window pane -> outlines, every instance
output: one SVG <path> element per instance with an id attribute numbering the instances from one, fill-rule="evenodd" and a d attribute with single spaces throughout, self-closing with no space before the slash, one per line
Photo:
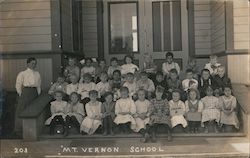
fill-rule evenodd
<path id="1" fill-rule="evenodd" d="M 172 10 L 173 16 L 173 50 L 176 51 L 182 50 L 182 45 L 181 28 L 181 2 L 179 1 L 174 1 L 172 2 L 173 12 Z"/>
<path id="2" fill-rule="evenodd" d="M 161 17 L 160 6 L 160 2 L 153 2 L 152 5 L 152 14 L 153 20 L 152 18 L 153 24 L 153 51 L 157 52 L 162 51 L 161 46 L 162 48 L 161 41 Z"/>
<path id="3" fill-rule="evenodd" d="M 110 17 L 110 25 L 109 23 L 110 31 L 110 52 L 111 54 L 115 54 L 133 52 L 138 52 L 138 25 L 137 20 L 138 22 L 137 11 L 137 3 L 110 3 L 109 13 Z"/>
<path id="4" fill-rule="evenodd" d="M 170 23 L 171 25 L 170 16 L 170 2 L 163 2 L 163 28 L 164 34 L 163 32 L 164 36 L 164 51 L 168 51 L 171 50 L 171 28 Z"/>

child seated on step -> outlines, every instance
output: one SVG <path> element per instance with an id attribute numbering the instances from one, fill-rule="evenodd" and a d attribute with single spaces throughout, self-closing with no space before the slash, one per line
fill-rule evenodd
<path id="1" fill-rule="evenodd" d="M 206 91 L 207 87 L 214 87 L 214 82 L 210 74 L 210 71 L 207 69 L 203 69 L 201 73 L 201 76 L 198 81 L 198 89 L 200 93 L 201 98 L 205 97 L 206 95 Z"/>
<path id="2" fill-rule="evenodd" d="M 97 101 L 98 96 L 98 92 L 95 90 L 91 90 L 89 93 L 90 100 L 86 105 L 85 107 L 86 111 L 86 116 L 82 122 L 80 127 L 80 131 L 87 133 L 89 135 L 90 135 L 94 134 L 97 129 L 102 125 L 102 117 L 103 117 L 101 112 L 102 104 L 101 102 Z"/>
<path id="3" fill-rule="evenodd" d="M 213 96 L 213 90 L 211 86 L 208 86 L 206 90 L 206 96 L 201 99 L 202 103 L 203 103 L 202 120 L 202 124 L 205 128 L 205 133 L 208 133 L 209 131 L 209 127 L 212 127 L 216 133 L 218 132 L 217 125 L 219 123 L 220 119 L 220 114 L 219 99 L 217 97 Z"/>
<path id="4" fill-rule="evenodd" d="M 225 73 L 225 66 L 222 66 L 222 65 L 218 67 L 218 74 L 214 76 L 214 79 L 215 91 L 218 91 L 219 95 L 223 95 L 223 90 L 225 86 L 231 86 L 231 82 L 230 78 L 227 77 Z"/>
<path id="5" fill-rule="evenodd" d="M 102 107 L 101 111 L 102 109 L 103 121 L 103 126 L 104 130 L 103 135 L 107 135 L 109 134 L 114 135 L 114 127 L 115 111 L 115 102 L 113 100 L 113 93 L 111 92 L 106 92 L 103 96 L 103 97 L 105 100 L 103 104 L 102 103 Z"/>
<path id="6" fill-rule="evenodd" d="M 188 62 L 187 69 L 191 69 L 193 73 L 193 78 L 197 80 L 198 80 L 198 79 L 200 75 L 199 67 L 197 66 L 197 62 L 195 58 L 189 58 Z"/>
<path id="7" fill-rule="evenodd" d="M 172 98 L 172 94 L 173 90 L 177 89 L 181 89 L 182 85 L 181 84 L 181 80 L 180 82 L 179 77 L 176 69 L 171 69 L 169 73 L 169 77 L 170 76 L 167 80 L 168 98 L 167 96 L 168 100 L 171 100 Z"/>
<path id="8" fill-rule="evenodd" d="M 131 73 L 133 74 L 138 71 L 139 71 L 139 69 L 137 65 L 133 64 L 133 57 L 129 55 L 126 55 L 124 58 L 124 63 L 121 67 L 121 72 L 122 76 L 126 75 L 127 73 Z"/>
<path id="9" fill-rule="evenodd" d="M 132 127 L 136 125 L 135 118 L 134 120 L 133 116 L 136 112 L 136 109 L 134 101 L 129 96 L 129 91 L 127 87 L 121 87 L 120 90 L 121 97 L 120 99 L 116 101 L 115 110 L 115 112 L 116 116 L 114 121 L 118 126 L 121 131 L 121 132 L 125 133 L 129 133 L 130 132 L 130 128 L 132 125 Z"/>
<path id="10" fill-rule="evenodd" d="M 79 86 L 78 79 L 77 75 L 73 74 L 72 73 L 70 77 L 70 81 L 71 83 L 66 86 L 66 93 L 68 96 L 73 92 L 78 92 Z"/>
<path id="11" fill-rule="evenodd" d="M 132 73 L 127 73 L 126 76 L 126 80 L 124 84 L 123 83 L 123 87 L 127 87 L 129 91 L 129 97 L 134 98 L 136 98 L 137 84 L 135 80 L 134 74 Z"/>
<path id="12" fill-rule="evenodd" d="M 59 75 L 56 82 L 54 83 L 53 84 L 50 88 L 48 92 L 48 94 L 52 95 L 57 91 L 61 91 L 65 93 L 66 93 L 66 88 L 68 84 L 69 83 L 65 82 L 65 77 L 63 75 Z"/>
<path id="13" fill-rule="evenodd" d="M 93 65 L 93 60 L 91 58 L 87 58 L 85 59 L 83 64 L 84 64 L 81 70 L 81 76 L 82 76 L 87 73 L 90 74 L 93 80 L 92 80 L 93 82 L 96 73 L 96 69 Z"/>
<path id="14" fill-rule="evenodd" d="M 100 82 L 96 84 L 96 89 L 98 92 L 98 97 L 101 98 L 102 101 L 104 101 L 104 98 L 102 96 L 107 92 L 111 90 L 111 87 L 109 82 L 108 81 L 108 74 L 106 72 L 102 72 L 100 75 Z"/>
<path id="15" fill-rule="evenodd" d="M 54 130 L 56 125 L 62 125 L 65 130 L 65 124 L 66 110 L 67 102 L 65 101 L 63 101 L 63 94 L 65 94 L 61 91 L 56 91 L 54 94 L 55 101 L 53 101 L 50 103 L 50 107 L 51 117 L 50 117 L 45 121 L 45 125 L 49 125 L 50 127 L 50 134 L 52 135 L 54 134 Z"/>
<path id="16" fill-rule="evenodd" d="M 175 69 L 177 71 L 177 75 L 181 74 L 180 73 L 180 68 L 178 64 L 179 63 L 177 63 L 173 61 L 173 57 L 174 57 L 172 52 L 167 52 L 166 55 L 166 63 L 165 61 L 162 65 L 162 71 L 164 75 L 167 79 L 169 77 L 170 71 L 171 69 Z"/>
<path id="17" fill-rule="evenodd" d="M 184 119 L 185 110 L 186 112 L 185 104 L 180 100 L 181 96 L 181 91 L 176 89 L 172 93 L 172 100 L 169 101 L 170 112 L 172 128 L 174 128 L 179 125 L 181 125 L 184 132 L 184 128 L 188 127 L 187 126 L 187 122 L 185 118 Z"/>
<path id="18" fill-rule="evenodd" d="M 115 70 L 113 73 L 113 75 L 111 79 L 109 81 L 111 89 L 112 93 L 113 91 L 114 96 L 114 100 L 116 100 L 120 97 L 119 92 L 120 87 L 121 89 L 122 83 L 121 78 L 121 74 L 120 70 Z"/>
<path id="19" fill-rule="evenodd" d="M 219 102 L 221 111 L 221 115 L 220 122 L 222 126 L 223 131 L 225 131 L 226 127 L 229 126 L 233 126 L 237 129 L 239 129 L 239 121 L 237 117 L 237 113 L 236 109 L 237 107 L 237 103 L 236 99 L 232 94 L 231 85 L 225 85 L 223 89 L 224 91 L 224 95 L 219 98 Z M 232 132 L 231 130 L 230 132 Z"/>
<path id="20" fill-rule="evenodd" d="M 156 88 L 155 95 L 156 97 L 150 101 L 152 105 L 150 111 L 150 119 L 149 123 L 150 125 L 150 129 L 151 133 L 150 133 L 152 140 L 150 141 L 155 142 L 156 142 L 156 135 L 157 131 L 160 126 L 163 126 L 167 128 L 168 136 L 168 141 L 171 141 L 172 139 L 171 130 L 172 126 L 171 123 L 171 119 L 169 107 L 168 101 L 167 99 L 163 99 L 164 88 L 160 86 L 157 86 Z"/>
<path id="21" fill-rule="evenodd" d="M 68 60 L 68 65 L 65 69 L 64 71 L 64 75 L 66 79 L 67 82 L 70 82 L 70 76 L 73 74 L 75 74 L 79 79 L 80 75 L 80 69 L 77 65 L 77 59 L 75 58 L 69 57 Z"/>
<path id="22" fill-rule="evenodd" d="M 140 73 L 140 79 L 136 82 L 137 90 L 142 89 L 143 89 L 147 92 L 147 96 L 145 96 L 149 99 L 151 99 L 152 95 L 153 94 L 155 90 L 155 86 L 152 80 L 148 78 L 148 74 L 144 71 Z"/>
<path id="23" fill-rule="evenodd" d="M 138 99 L 135 103 L 136 108 L 136 112 L 133 117 L 135 118 L 136 125 L 135 127 L 131 127 L 135 132 L 139 132 L 143 137 L 140 141 L 144 143 L 147 142 L 149 138 L 149 129 L 150 111 L 151 105 L 150 101 L 146 99 L 146 90 L 142 89 L 139 89 L 138 92 Z"/>
<path id="24" fill-rule="evenodd" d="M 187 94 L 190 89 L 197 89 L 198 87 L 198 82 L 195 78 L 194 80 L 193 71 L 191 69 L 187 69 L 186 72 L 186 80 L 185 78 L 182 82 L 182 88 L 184 92 L 183 95 L 183 100 L 186 100 L 187 98 Z"/>
<path id="25" fill-rule="evenodd" d="M 214 76 L 218 74 L 218 67 L 222 64 L 218 63 L 217 58 L 217 56 L 215 55 L 210 55 L 210 58 L 209 63 L 205 64 L 205 65 L 204 69 L 208 69 L 210 73 L 211 76 Z"/>
<path id="26" fill-rule="evenodd" d="M 81 101 L 84 105 L 90 100 L 89 97 L 89 92 L 92 90 L 96 90 L 96 85 L 93 81 L 92 83 L 92 78 L 90 74 L 87 73 L 83 75 L 83 83 L 80 83 L 79 85 L 78 94 L 82 95 L 81 96 L 81 100 L 83 101 Z"/>
<path id="27" fill-rule="evenodd" d="M 107 71 L 109 78 L 112 78 L 113 76 L 113 74 L 115 70 L 119 70 L 120 72 L 121 68 L 121 67 L 118 63 L 118 59 L 116 57 L 112 57 L 110 60 L 110 66 L 108 67 L 108 71 Z"/>
<path id="28" fill-rule="evenodd" d="M 105 72 L 106 74 L 108 70 L 108 65 L 107 67 L 105 59 L 98 59 L 98 66 L 96 67 L 95 82 L 96 83 L 100 82 L 100 75 Z"/>
<path id="29" fill-rule="evenodd" d="M 148 75 L 149 79 L 153 80 L 155 77 L 156 72 L 157 68 L 156 64 L 155 64 L 151 55 L 147 53 L 147 54 L 144 55 L 145 58 L 145 62 L 143 64 L 143 71 L 145 71 Z"/>
<path id="30" fill-rule="evenodd" d="M 79 94 L 75 92 L 74 92 L 70 94 L 70 100 L 67 105 L 66 110 L 66 116 L 65 131 L 64 135 L 67 136 L 70 128 L 73 127 L 77 128 L 80 134 L 80 126 L 86 114 L 85 113 L 84 106 L 81 102 L 80 104 L 80 98 L 81 98 Z"/>
<path id="31" fill-rule="evenodd" d="M 160 86 L 164 88 L 164 91 L 163 98 L 167 98 L 168 91 L 167 88 L 167 82 L 165 78 L 164 77 L 163 73 L 161 71 L 157 71 L 159 72 L 156 72 L 155 80 L 153 81 L 155 86 L 155 87 Z"/>
<path id="32" fill-rule="evenodd" d="M 186 108 L 186 112 L 185 117 L 188 122 L 189 132 L 192 133 L 196 133 L 200 132 L 198 130 L 201 125 L 201 113 L 203 109 L 203 104 L 200 99 L 199 92 L 197 89 L 190 89 L 188 93 L 188 98 L 185 103 Z"/>

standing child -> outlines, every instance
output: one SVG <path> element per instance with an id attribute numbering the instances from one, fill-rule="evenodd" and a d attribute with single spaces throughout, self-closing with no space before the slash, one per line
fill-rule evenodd
<path id="1" fill-rule="evenodd" d="M 185 129 L 187 125 L 187 122 L 185 118 L 184 119 L 185 109 L 185 104 L 180 100 L 181 96 L 181 92 L 178 90 L 174 90 L 172 93 L 172 100 L 169 101 L 170 110 L 171 120 L 172 128 L 176 127 L 178 125 L 182 125 L 184 131 L 184 127 Z"/>
<path id="2" fill-rule="evenodd" d="M 198 82 L 198 89 L 200 93 L 201 97 L 202 98 L 206 96 L 206 90 L 208 86 L 209 86 L 213 87 L 214 85 L 214 83 L 212 77 L 211 78 L 210 73 L 208 69 L 203 69 L 201 73 L 201 76 Z"/>
<path id="3" fill-rule="evenodd" d="M 205 128 L 205 133 L 208 133 L 209 131 L 209 126 L 211 126 L 213 127 L 215 132 L 218 132 L 216 123 L 219 123 L 220 119 L 219 102 L 218 98 L 214 96 L 213 95 L 213 90 L 211 86 L 208 86 L 206 90 L 206 96 L 200 100 L 203 102 L 203 106 L 202 117 L 202 124 L 204 124 Z"/>
<path id="4" fill-rule="evenodd" d="M 94 66 L 93 65 L 93 60 L 90 58 L 86 58 L 85 61 L 85 65 L 82 67 L 81 72 L 81 76 L 82 76 L 87 73 L 89 73 L 94 79 L 96 72 L 96 70 Z"/>
<path id="5" fill-rule="evenodd" d="M 74 92 L 70 94 L 70 101 L 67 106 L 66 109 L 66 123 L 65 136 L 67 136 L 70 128 L 73 126 L 77 128 L 80 133 L 80 126 L 85 116 L 84 104 L 80 103 L 80 95 L 78 93 Z"/>
<path id="6" fill-rule="evenodd" d="M 221 109 L 221 118 L 220 122 L 222 125 L 223 131 L 225 131 L 225 127 L 229 126 L 233 126 L 237 129 L 239 129 L 239 123 L 236 112 L 237 103 L 236 99 L 232 94 L 231 86 L 230 85 L 226 86 L 226 84 L 223 89 L 224 89 L 224 95 L 220 97 L 219 102 Z"/>
<path id="7" fill-rule="evenodd" d="M 170 69 L 170 77 L 167 81 L 168 95 L 168 100 L 171 100 L 172 98 L 172 94 L 173 90 L 177 89 L 181 89 L 181 80 L 180 82 L 179 77 L 176 69 L 172 69 L 171 71 Z"/>
<path id="8" fill-rule="evenodd" d="M 79 84 L 79 87 L 78 92 L 81 96 L 81 99 L 84 104 L 86 104 L 89 100 L 89 92 L 93 90 L 96 90 L 96 84 L 93 82 L 92 81 L 91 75 L 87 73 L 85 75 L 84 73 L 83 80 L 84 82 Z"/>
<path id="9" fill-rule="evenodd" d="M 127 73 L 131 73 L 133 74 L 137 71 L 139 71 L 139 69 L 137 65 L 133 64 L 133 57 L 129 55 L 126 55 L 124 58 L 125 65 L 124 63 L 121 67 L 121 73 L 122 75 L 126 75 Z"/>
<path id="10" fill-rule="evenodd" d="M 136 123 L 132 115 L 133 115 L 136 113 L 136 109 L 134 101 L 129 97 L 129 91 L 127 87 L 121 87 L 120 91 L 121 97 L 119 100 L 117 100 L 115 107 L 115 111 L 116 117 L 114 121 L 124 133 L 129 133 L 130 126 L 134 127 L 136 124 Z"/>
<path id="11" fill-rule="evenodd" d="M 219 95 L 223 95 L 223 90 L 225 86 L 231 86 L 231 82 L 230 78 L 226 77 L 225 72 L 225 67 L 223 66 L 219 66 L 218 69 L 218 74 L 214 76 L 214 83 L 216 90 L 214 91 L 218 91 Z"/>
<path id="12" fill-rule="evenodd" d="M 100 75 L 100 80 L 101 80 L 98 84 L 97 82 L 96 89 L 97 90 L 99 94 L 99 98 L 101 98 L 106 92 L 110 91 L 111 87 L 110 89 L 110 85 L 108 81 L 108 74 L 106 72 L 102 72 Z M 104 99 L 103 97 L 102 99 Z"/>
<path id="13" fill-rule="evenodd" d="M 73 92 L 77 92 L 79 88 L 78 78 L 77 75 L 73 74 L 70 76 L 70 79 L 71 83 L 66 86 L 66 94 L 69 95 Z"/>
<path id="14" fill-rule="evenodd" d="M 186 109 L 186 119 L 188 122 L 189 129 L 190 133 L 197 133 L 199 128 L 201 124 L 201 113 L 203 108 L 203 104 L 199 99 L 199 91 L 196 89 L 190 89 L 190 91 L 188 93 L 188 101 L 187 99 L 185 103 Z"/>
<path id="15" fill-rule="evenodd" d="M 180 68 L 178 64 L 179 63 L 174 62 L 173 59 L 173 53 L 171 52 L 167 52 L 166 54 L 166 58 L 167 62 L 164 62 L 162 65 L 162 71 L 164 75 L 168 78 L 169 74 L 171 69 L 176 69 L 178 76 L 180 73 Z"/>
<path id="16" fill-rule="evenodd" d="M 129 96 L 132 98 L 133 97 L 135 97 L 137 88 L 137 86 L 136 82 L 134 78 L 134 74 L 132 73 L 128 73 L 126 76 L 126 81 L 123 85 L 123 86 L 128 88 L 129 92 Z"/>
<path id="17" fill-rule="evenodd" d="M 144 71 L 140 73 L 140 79 L 137 81 L 136 85 L 137 83 L 137 90 L 142 89 L 144 89 L 147 93 L 147 98 L 150 99 L 152 95 L 155 90 L 155 86 L 152 80 L 148 78 L 148 74 Z"/>
<path id="18" fill-rule="evenodd" d="M 87 116 L 86 116 L 82 122 L 81 126 L 80 131 L 82 131 L 90 135 L 91 135 L 102 125 L 102 121 L 101 104 L 102 106 L 101 102 L 97 101 L 98 93 L 96 90 L 92 90 L 89 92 L 90 102 L 87 103 L 85 107 Z"/>
<path id="19" fill-rule="evenodd" d="M 104 97 L 105 101 L 102 105 L 102 109 L 103 121 L 104 132 L 103 135 L 107 135 L 109 133 L 112 135 L 114 135 L 113 129 L 114 125 L 115 113 L 115 102 L 113 100 L 113 93 L 109 92 L 106 92 L 103 97 Z"/>
<path id="20" fill-rule="evenodd" d="M 143 71 L 145 71 L 148 75 L 148 76 L 152 81 L 155 77 L 155 73 L 156 74 L 157 67 L 154 62 L 152 56 L 150 54 L 146 54 L 144 55 L 145 59 L 145 62 L 143 64 Z"/>
<path id="21" fill-rule="evenodd" d="M 79 79 L 80 75 L 80 69 L 77 65 L 76 66 L 77 62 L 76 58 L 74 58 L 70 57 L 69 59 L 68 57 L 68 66 L 65 68 L 64 73 L 65 78 L 66 76 L 66 81 L 70 81 L 70 76 L 73 74 L 75 74 Z"/>
<path id="22" fill-rule="evenodd" d="M 139 89 L 138 92 L 138 99 L 135 103 L 136 108 L 136 112 L 134 116 L 136 124 L 135 128 L 132 129 L 136 132 L 140 132 L 143 136 L 143 139 L 140 140 L 144 143 L 148 141 L 149 137 L 149 123 L 150 117 L 149 119 L 150 113 L 151 103 L 145 98 L 146 96 L 146 91 L 143 89 Z"/>
<path id="23" fill-rule="evenodd" d="M 170 141 L 172 140 L 171 129 L 172 128 L 171 121 L 169 106 L 168 101 L 167 99 L 163 99 L 164 88 L 160 86 L 159 85 L 156 89 L 155 94 L 156 98 L 151 101 L 152 104 L 150 112 L 150 118 L 151 132 L 152 142 L 156 142 L 156 137 L 157 129 L 161 126 L 165 126 L 167 127 L 168 135 L 168 141 Z"/>
<path id="24" fill-rule="evenodd" d="M 51 105 L 50 107 L 51 117 L 46 120 L 45 125 L 49 125 L 50 127 L 50 134 L 52 135 L 54 134 L 54 130 L 55 126 L 59 124 L 63 125 L 63 126 L 65 130 L 65 124 L 66 110 L 67 102 L 62 100 L 63 98 L 63 92 L 59 91 L 56 91 L 54 94 L 55 101 L 51 102 L 50 105 Z"/>
<path id="25" fill-rule="evenodd" d="M 110 61 L 110 66 L 108 68 L 108 73 L 107 71 L 109 78 L 112 78 L 113 77 L 113 73 L 115 70 L 119 70 L 120 71 L 121 70 L 121 66 L 118 65 L 118 59 L 116 57 L 112 57 Z"/>
<path id="26" fill-rule="evenodd" d="M 217 56 L 215 55 L 210 55 L 210 59 L 209 63 L 206 64 L 204 68 L 204 69 L 208 69 L 210 73 L 211 76 L 214 76 L 218 74 L 218 67 L 222 64 L 218 63 L 217 58 Z"/>
<path id="27" fill-rule="evenodd" d="M 66 93 L 66 88 L 68 84 L 69 83 L 65 82 L 65 77 L 63 75 L 59 75 L 59 77 L 58 77 L 56 82 L 51 86 L 48 92 L 48 94 L 52 95 L 55 94 L 53 93 L 57 91 L 61 91 L 65 93 Z"/>

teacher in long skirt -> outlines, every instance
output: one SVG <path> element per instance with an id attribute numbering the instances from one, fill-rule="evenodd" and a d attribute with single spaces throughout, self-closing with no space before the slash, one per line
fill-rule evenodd
<path id="1" fill-rule="evenodd" d="M 37 70 L 36 72 L 35 69 L 37 65 L 37 60 L 34 58 L 32 57 L 27 59 L 27 68 L 25 71 L 21 71 L 18 75 L 16 81 L 16 90 L 19 96 L 18 103 L 16 108 L 15 119 L 15 132 L 18 136 L 19 135 L 22 133 L 22 121 L 19 117 L 20 113 L 36 98 L 40 95 L 41 91 L 41 79 L 40 74 Z"/>

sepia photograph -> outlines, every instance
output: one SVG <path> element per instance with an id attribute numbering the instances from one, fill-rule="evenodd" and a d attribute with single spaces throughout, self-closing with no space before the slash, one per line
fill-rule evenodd
<path id="1" fill-rule="evenodd" d="M 250 158 L 250 0 L 0 0 L 0 158 Z"/>

